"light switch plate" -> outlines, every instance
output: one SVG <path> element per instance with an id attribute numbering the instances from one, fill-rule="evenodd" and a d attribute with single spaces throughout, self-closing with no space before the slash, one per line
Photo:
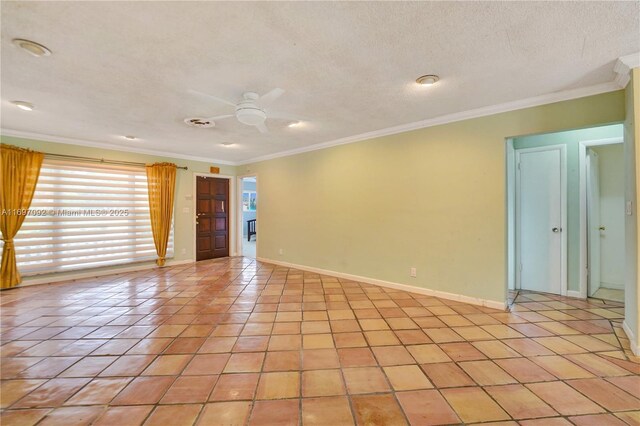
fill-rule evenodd
<path id="1" fill-rule="evenodd" d="M 183 207 L 182 212 L 184 213 L 188 213 L 190 212 L 190 208 L 188 207 Z"/>
<path id="2" fill-rule="evenodd" d="M 632 203 L 633 205 L 632 201 L 628 200 L 627 202 L 626 200 L 625 213 L 626 215 L 631 216 L 632 214 Z"/>

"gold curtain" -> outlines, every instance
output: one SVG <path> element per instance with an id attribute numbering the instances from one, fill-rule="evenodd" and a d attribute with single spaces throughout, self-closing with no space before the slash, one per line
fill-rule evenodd
<path id="1" fill-rule="evenodd" d="M 157 265 L 164 266 L 166 253 L 172 218 L 174 202 L 176 171 L 176 165 L 171 163 L 158 163 L 146 166 L 151 223 L 153 236 L 158 258 L 156 261 Z"/>
<path id="2" fill-rule="evenodd" d="M 19 230 L 25 218 L 25 214 L 31 204 L 43 160 L 45 154 L 5 144 L 0 144 L 0 229 L 4 243 L 0 272 L 0 288 L 12 288 L 21 282 L 21 277 L 17 268 L 15 248 L 13 239 Z"/>

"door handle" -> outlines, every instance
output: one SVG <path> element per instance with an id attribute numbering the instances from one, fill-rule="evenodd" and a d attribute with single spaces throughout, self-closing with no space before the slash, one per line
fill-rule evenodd
<path id="1" fill-rule="evenodd" d="M 606 230 L 605 226 L 600 226 L 599 229 L 601 231 L 605 231 Z"/>
<path id="2" fill-rule="evenodd" d="M 225 203 L 226 202 L 222 201 L 222 212 L 225 212 Z"/>
<path id="3" fill-rule="evenodd" d="M 557 233 L 558 233 L 562 231 L 562 228 L 554 227 L 553 229 L 552 227 L 552 232 Z"/>

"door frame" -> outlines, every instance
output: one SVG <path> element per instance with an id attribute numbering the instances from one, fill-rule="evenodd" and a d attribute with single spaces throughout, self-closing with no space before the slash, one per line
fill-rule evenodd
<path id="1" fill-rule="evenodd" d="M 256 191 L 257 197 L 260 197 L 259 182 L 258 173 L 249 173 L 237 176 L 237 186 L 236 184 L 237 191 L 236 198 L 237 202 L 236 207 L 236 224 L 236 234 L 237 237 L 236 244 L 238 256 L 243 256 L 243 245 L 244 241 L 243 232 L 244 229 L 242 203 L 242 178 L 255 177 L 256 181 Z M 260 208 L 256 207 L 256 223 L 259 223 L 258 219 L 260 212 Z M 258 250 L 257 237 L 256 240 L 256 260 L 258 257 Z"/>
<path id="2" fill-rule="evenodd" d="M 515 186 L 516 170 L 515 168 L 516 160 L 514 144 L 514 139 L 510 137 L 506 139 L 506 148 L 505 152 L 506 162 L 506 227 L 506 257 L 507 261 L 506 276 L 507 287 L 505 294 L 508 295 L 510 291 L 516 291 L 516 262 L 515 253 L 516 249 L 515 240 L 515 197 L 516 193 Z"/>
<path id="3" fill-rule="evenodd" d="M 206 172 L 194 172 L 192 181 L 192 210 L 191 215 L 193 220 L 192 225 L 192 231 L 193 241 L 192 250 L 194 262 L 196 262 L 197 244 L 196 213 L 197 215 L 197 177 L 207 177 L 227 179 L 229 182 L 229 205 L 231 209 L 235 209 L 236 203 L 235 189 L 236 185 L 235 178 L 231 175 L 204 173 Z M 234 210 L 230 210 L 229 213 L 229 257 L 237 256 L 235 224 Z"/>
<path id="4" fill-rule="evenodd" d="M 617 144 L 624 144 L 624 139 L 621 135 L 620 137 L 580 141 L 579 144 L 579 195 L 580 199 L 579 203 L 580 215 L 580 271 L 579 282 L 580 288 L 578 297 L 587 299 L 588 293 L 588 271 L 587 267 L 588 263 L 588 245 L 587 222 L 586 169 L 586 164 L 587 148 L 597 146 L 601 146 Z"/>
<path id="5" fill-rule="evenodd" d="M 520 155 L 523 153 L 556 150 L 560 150 L 560 165 L 561 219 L 561 225 L 562 229 L 561 238 L 561 280 L 560 287 L 561 295 L 575 297 L 574 292 L 568 292 L 568 277 L 567 273 L 568 267 L 568 253 L 567 200 L 567 146 L 564 144 L 557 144 L 538 147 L 514 149 L 514 157 L 513 172 L 515 176 L 513 189 L 514 195 L 514 204 L 513 209 L 514 217 L 514 238 L 513 242 L 515 251 L 514 256 L 514 289 L 518 290 L 521 289 L 521 272 L 520 221 L 519 209 L 520 203 L 520 171 L 519 173 Z"/>

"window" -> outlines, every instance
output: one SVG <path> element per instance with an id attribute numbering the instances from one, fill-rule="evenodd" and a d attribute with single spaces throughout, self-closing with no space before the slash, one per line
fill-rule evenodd
<path id="1" fill-rule="evenodd" d="M 242 201 L 243 207 L 243 211 L 256 211 L 257 196 L 256 191 L 250 191 L 244 190 L 243 192 Z"/>
<path id="2" fill-rule="evenodd" d="M 21 275 L 25 276 L 130 263 L 155 259 L 156 253 L 152 235 L 149 211 L 146 173 L 144 169 L 131 167 L 44 159 L 34 197 L 28 215 L 15 239 L 17 263 Z M 168 242 L 167 258 L 173 255 L 173 227 Z"/>

